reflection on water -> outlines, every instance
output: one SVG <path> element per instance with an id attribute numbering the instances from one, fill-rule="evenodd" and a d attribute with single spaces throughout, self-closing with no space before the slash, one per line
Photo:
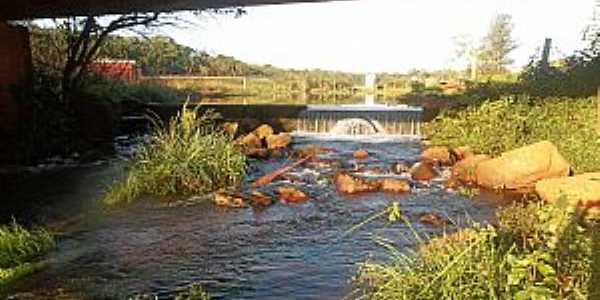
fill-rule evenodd
<path id="1" fill-rule="evenodd" d="M 55 183 L 43 185 L 46 190 L 38 190 L 34 197 L 40 197 L 40 192 L 65 199 L 63 207 L 57 204 L 50 209 L 62 210 L 76 202 L 80 205 L 70 209 L 72 220 L 57 227 L 65 234 L 59 237 L 58 249 L 49 258 L 49 268 L 21 281 L 10 293 L 27 292 L 39 295 L 60 289 L 71 291 L 83 298 L 122 299 L 136 292 L 153 293 L 164 299 L 192 282 L 199 282 L 219 299 L 341 299 L 352 290 L 350 281 L 357 269 L 357 264 L 369 258 L 387 260 L 386 252 L 373 242 L 373 236 L 384 236 L 395 242 L 396 247 L 411 247 L 413 243 L 404 239 L 410 232 L 406 225 L 399 223 L 390 225 L 379 219 L 348 234 L 344 234 L 354 225 L 383 210 L 394 201 L 399 201 L 403 210 L 420 232 L 433 233 L 440 231 L 417 223 L 418 213 L 434 211 L 458 221 L 468 216 L 475 220 L 484 220 L 492 214 L 495 204 L 484 199 L 469 200 L 443 190 L 439 182 L 417 186 L 411 194 L 401 195 L 375 193 L 352 197 L 339 195 L 330 183 L 335 168 L 327 164 L 310 164 L 295 170 L 283 181 L 275 182 L 261 190 L 270 195 L 279 184 L 291 184 L 307 192 L 311 199 L 301 204 L 276 204 L 263 210 L 222 210 L 207 202 L 197 205 L 172 207 L 152 200 L 107 213 L 98 205 L 99 187 L 115 175 L 122 163 L 83 170 L 74 188 L 68 178 L 44 178 Z M 344 168 L 353 168 L 361 164 L 387 172 L 393 162 L 400 160 L 415 160 L 420 150 L 418 142 L 378 137 L 368 140 L 337 140 L 318 135 L 297 137 L 295 147 L 311 143 L 318 143 L 338 150 L 318 157 L 325 161 L 335 161 Z M 267 172 L 288 163 L 286 159 L 273 159 L 263 163 L 253 163 L 247 184 Z M 360 147 L 372 154 L 366 161 L 358 162 L 352 158 L 352 152 Z"/>

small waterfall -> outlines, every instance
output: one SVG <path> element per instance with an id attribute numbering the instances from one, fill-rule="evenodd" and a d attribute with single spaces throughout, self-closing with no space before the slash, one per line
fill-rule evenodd
<path id="1" fill-rule="evenodd" d="M 403 106 L 366 105 L 316 105 L 309 106 L 307 110 L 303 112 L 297 122 L 297 130 L 301 132 L 361 135 L 384 134 L 393 135 L 416 136 L 420 136 L 422 108 Z"/>

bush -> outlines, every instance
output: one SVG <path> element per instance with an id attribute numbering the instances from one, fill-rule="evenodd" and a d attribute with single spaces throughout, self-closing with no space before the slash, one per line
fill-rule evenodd
<path id="1" fill-rule="evenodd" d="M 494 155 L 542 140 L 548 140 L 554 143 L 565 157 L 573 166 L 576 172 L 584 172 L 598 170 L 600 163 L 600 152 L 596 150 L 600 145 L 600 140 L 595 129 L 596 119 L 596 104 L 594 98 L 550 98 L 542 100 L 538 100 L 525 96 L 502 97 L 499 101 L 488 101 L 478 106 L 473 106 L 463 110 L 447 111 L 425 127 L 425 133 L 433 144 L 453 147 L 468 146 L 477 152 Z"/>
<path id="2" fill-rule="evenodd" d="M 11 225 L 6 225 L 0 226 L 0 268 L 10 268 L 29 262 L 45 252 L 54 246 L 54 241 L 51 235 L 45 230 L 41 230 L 30 231 L 13 222 Z"/>
<path id="3" fill-rule="evenodd" d="M 356 281 L 366 286 L 365 295 L 371 299 L 579 299 L 595 299 L 599 294 L 592 277 L 599 264 L 600 236 L 592 224 L 584 224 L 575 212 L 534 203 L 526 206 L 516 204 L 498 212 L 498 227 L 475 225 L 471 228 L 435 239 L 424 245 L 413 255 L 398 255 L 392 264 L 365 263 L 361 268 Z M 533 228 L 520 225 L 534 224 Z"/>
<path id="4" fill-rule="evenodd" d="M 12 224 L 0 226 L 0 288 L 13 280 L 31 273 L 41 266 L 31 263 L 51 249 L 55 245 L 53 237 L 46 231 L 41 229 L 30 231 L 13 222 Z"/>
<path id="5" fill-rule="evenodd" d="M 140 149 L 131 162 L 128 174 L 123 182 L 117 183 L 111 187 L 105 197 L 105 203 L 112 204 L 125 201 L 129 202 L 144 194 L 162 197 L 177 194 L 203 194 L 220 188 L 238 185 L 245 174 L 246 159 L 239 149 L 232 144 L 232 136 L 213 126 L 216 115 L 210 111 L 200 117 L 196 108 L 190 111 L 185 104 L 179 114 L 164 128 L 158 126 L 147 142 Z"/>

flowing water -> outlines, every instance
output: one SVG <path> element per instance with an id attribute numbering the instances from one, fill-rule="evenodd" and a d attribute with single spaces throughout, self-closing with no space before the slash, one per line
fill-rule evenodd
<path id="1" fill-rule="evenodd" d="M 415 247 L 408 226 L 401 222 L 388 225 L 383 217 L 349 231 L 355 225 L 384 210 L 396 201 L 419 232 L 426 234 L 439 233 L 443 230 L 418 223 L 418 213 L 435 212 L 453 219 L 460 225 L 469 220 L 485 220 L 490 218 L 497 204 L 485 195 L 470 200 L 442 188 L 439 180 L 428 184 L 416 184 L 410 194 L 371 193 L 357 196 L 339 195 L 330 181 L 336 168 L 355 169 L 364 166 L 364 175 L 386 174 L 393 163 L 400 160 L 414 161 L 422 148 L 417 141 L 384 137 L 342 139 L 324 135 L 307 135 L 295 137 L 295 148 L 314 143 L 337 149 L 319 157 L 324 161 L 334 161 L 333 165 L 325 163 L 312 163 L 296 169 L 285 177 L 260 190 L 271 194 L 275 187 L 283 184 L 296 186 L 310 195 L 310 200 L 299 204 L 277 203 L 264 209 L 222 209 L 206 202 L 195 204 L 184 201 L 168 204 L 155 201 L 145 201 L 112 211 L 105 211 L 99 201 L 102 188 L 117 176 L 125 163 L 117 159 L 100 165 L 72 169 L 67 172 L 44 177 L 27 191 L 21 190 L 20 200 L 43 198 L 46 204 L 36 212 L 47 216 L 50 227 L 62 233 L 58 238 L 58 248 L 49 255 L 45 269 L 17 283 L 8 293 L 33 298 L 56 298 L 65 293 L 64 299 L 75 297 L 87 299 L 124 299 L 137 293 L 153 294 L 165 299 L 194 282 L 198 282 L 218 299 L 342 299 L 353 291 L 351 280 L 358 268 L 358 263 L 371 259 L 387 260 L 386 250 L 374 242 L 375 236 L 389 238 L 397 248 Z M 290 163 L 285 157 L 252 163 L 247 184 L 269 171 Z M 351 153 L 358 148 L 366 149 L 371 155 L 366 161 L 355 161 Z"/>

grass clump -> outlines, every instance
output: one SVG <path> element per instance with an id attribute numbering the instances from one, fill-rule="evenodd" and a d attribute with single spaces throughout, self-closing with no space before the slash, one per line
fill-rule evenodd
<path id="1" fill-rule="evenodd" d="M 543 140 L 548 140 L 554 143 L 565 157 L 573 166 L 576 172 L 585 172 L 598 170 L 600 163 L 600 152 L 596 150 L 600 145 L 600 139 L 595 128 L 596 120 L 596 106 L 594 98 L 552 98 L 535 100 L 527 96 L 511 96 L 495 101 L 489 101 L 477 106 L 473 106 L 463 110 L 448 111 L 426 126 L 425 131 L 433 144 L 453 147 L 468 146 L 477 152 L 495 156 L 503 152 Z"/>
<path id="2" fill-rule="evenodd" d="M 53 237 L 50 233 L 42 229 L 32 230 L 28 230 L 19 225 L 15 222 L 11 223 L 13 224 L 0 226 L 0 287 L 15 279 L 26 275 L 34 271 L 38 268 L 33 262 L 42 255 L 48 252 L 55 244 Z"/>
<path id="3" fill-rule="evenodd" d="M 456 233 L 433 239 L 411 254 L 397 254 L 391 264 L 367 263 L 362 266 L 356 281 L 365 287 L 364 294 L 367 299 L 596 299 L 600 294 L 595 282 L 600 264 L 600 236 L 597 225 L 585 223 L 576 212 L 536 203 L 525 206 L 516 204 L 498 212 L 498 226 L 474 226 Z"/>
<path id="4" fill-rule="evenodd" d="M 220 188 L 238 185 L 245 174 L 246 158 L 232 142 L 232 136 L 217 128 L 214 124 L 216 114 L 210 112 L 200 115 L 197 109 L 188 109 L 185 104 L 178 115 L 165 127 L 158 126 L 147 142 L 141 146 L 138 152 L 132 160 L 126 177 L 123 182 L 118 182 L 109 189 L 104 200 L 107 204 L 133 201 L 143 194 L 147 194 L 160 197 L 179 194 L 204 194 Z"/>

